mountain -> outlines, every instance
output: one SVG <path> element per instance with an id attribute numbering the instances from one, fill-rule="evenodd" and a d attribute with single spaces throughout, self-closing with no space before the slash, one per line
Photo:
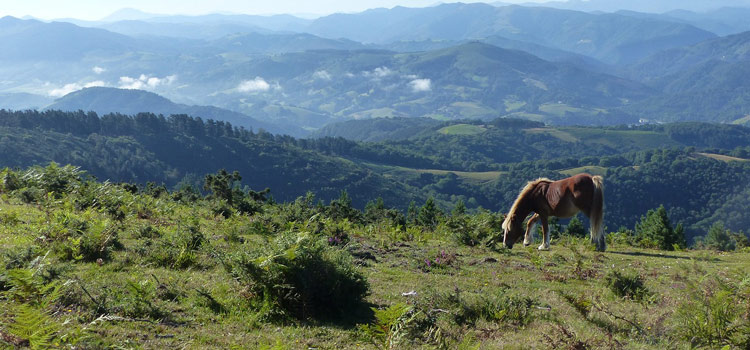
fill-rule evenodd
<path id="1" fill-rule="evenodd" d="M 233 125 L 255 130 L 262 129 L 274 133 L 301 136 L 307 133 L 299 129 L 292 127 L 283 127 L 259 121 L 243 114 L 211 106 L 190 106 L 182 104 L 177 104 L 157 94 L 141 90 L 108 88 L 104 87 L 94 87 L 82 89 L 64 96 L 45 108 L 47 110 L 78 111 L 76 110 L 93 111 L 101 115 L 113 113 L 118 113 L 128 115 L 134 115 L 144 112 L 167 115 L 178 114 L 184 114 L 205 119 L 211 119 L 229 122 Z"/>
<path id="2" fill-rule="evenodd" d="M 639 12 L 624 10 L 616 11 L 617 14 L 646 19 L 650 19 L 664 21 L 671 21 L 681 23 L 689 24 L 701 29 L 723 36 L 734 34 L 750 30 L 750 22 L 746 20 L 750 14 L 750 8 L 734 8 L 724 7 L 718 9 L 705 12 L 696 12 L 684 10 L 675 10 L 659 14 Z"/>
<path id="3" fill-rule="evenodd" d="M 148 13 L 132 8 L 124 8 L 116 11 L 105 17 L 100 20 L 102 22 L 113 22 L 129 20 L 143 20 L 155 17 L 162 17 L 163 15 Z"/>
<path id="4" fill-rule="evenodd" d="M 443 123 L 435 119 L 427 118 L 377 118 L 373 119 L 353 120 L 330 124 L 312 133 L 311 137 L 317 138 L 330 137 L 342 137 L 349 140 L 375 142 L 390 140 L 404 140 L 434 127 Z"/>
<path id="5" fill-rule="evenodd" d="M 667 50 L 653 55 L 632 66 L 630 70 L 632 76 L 643 81 L 656 81 L 662 78 L 703 65 L 709 62 L 719 62 L 734 63 L 750 61 L 750 31 L 713 39 L 689 46 Z M 661 86 L 667 82 L 660 82 Z"/>
<path id="6" fill-rule="evenodd" d="M 316 19 L 306 28 L 310 33 L 331 38 L 345 37 L 360 42 L 381 44 L 403 41 L 442 40 L 480 40 L 495 35 L 511 39 L 529 42 L 593 57 L 606 63 L 617 64 L 629 63 L 664 49 L 691 44 L 715 37 L 714 34 L 687 24 L 613 14 L 596 14 L 540 7 L 507 6 L 499 7 L 477 3 L 467 4 L 445 4 L 424 8 L 412 8 L 396 7 L 392 9 L 375 9 L 356 14 L 336 14 Z"/>
<path id="7" fill-rule="evenodd" d="M 113 32 L 135 37 L 144 36 L 153 36 L 211 40 L 237 33 L 258 32 L 262 32 L 267 33 L 269 30 L 256 26 L 239 23 L 167 23 L 139 20 L 125 20 L 109 23 L 104 23 L 97 26 L 98 27 Z"/>
<path id="8" fill-rule="evenodd" d="M 256 53 L 267 53 L 274 54 L 292 52 L 300 52 L 310 50 L 355 50 L 365 48 L 362 44 L 346 39 L 326 39 L 313 35 L 304 33 L 274 34 L 248 33 L 228 35 L 213 41 L 209 44 L 213 48 L 217 48 L 219 52 L 251 54 Z"/>
<path id="9" fill-rule="evenodd" d="M 0 18 L 0 53 L 0 61 L 26 61 L 30 60 L 55 62 L 80 60 L 87 55 L 117 56 L 135 49 L 137 45 L 135 40 L 127 36 L 110 32 L 100 29 L 80 27 L 69 23 L 58 22 L 46 23 L 35 20 L 22 20 L 9 16 Z"/>
<path id="10" fill-rule="evenodd" d="M 45 96 L 27 93 L 0 93 L 0 109 L 18 110 L 35 109 L 41 108 L 51 103 L 52 102 L 52 98 Z"/>
<path id="11" fill-rule="evenodd" d="M 640 80 L 664 92 L 663 96 L 650 98 L 628 107 L 630 113 L 647 114 L 664 121 L 689 120 L 732 122 L 742 122 L 750 113 L 750 31 L 703 42 L 692 46 L 664 51 L 648 58 L 629 68 L 629 76 Z"/>
<path id="12" fill-rule="evenodd" d="M 626 1 L 616 0 L 566 0 L 564 1 L 552 1 L 543 3 L 542 6 L 592 12 L 596 11 L 609 12 L 615 12 L 619 10 L 625 10 L 654 13 L 662 13 L 677 10 L 686 10 L 694 12 L 704 12 L 726 7 L 750 7 L 750 1 L 746 0 L 713 0 L 709 1 L 701 0 L 662 0 L 658 1 L 646 0 L 630 0 Z"/>
<path id="13" fill-rule="evenodd" d="M 233 34 L 257 32 L 262 33 L 277 33 L 304 32 L 304 28 L 309 24 L 310 20 L 288 15 L 274 15 L 270 16 L 213 14 L 197 16 L 169 16 L 145 14 L 141 16 L 122 16 L 122 20 L 97 22 L 90 25 L 130 36 L 163 36 L 196 39 L 205 39 L 210 40 Z"/>
<path id="14" fill-rule="evenodd" d="M 136 116 L 106 115 L 99 118 L 95 113 L 50 111 L 9 112 L 0 110 L 0 151 L 5 155 L 0 162 L 1 167 L 13 167 L 52 162 L 82 166 L 98 178 L 115 182 L 126 181 L 142 183 L 152 181 L 172 187 L 181 182 L 201 187 L 203 174 L 213 173 L 222 168 L 241 172 L 244 184 L 260 190 L 269 186 L 275 199 L 289 202 L 309 191 L 315 191 L 319 198 L 329 200 L 337 197 L 344 188 L 351 192 L 353 203 L 361 208 L 370 199 L 368 195 L 378 191 L 390 204 L 402 200 L 418 199 L 424 201 L 424 196 L 409 194 L 404 185 L 390 181 L 366 168 L 347 160 L 303 149 L 285 141 L 288 137 L 275 137 L 268 133 L 234 129 L 223 123 L 177 115 L 164 118 L 145 113 Z"/>
<path id="15" fill-rule="evenodd" d="M 654 92 L 640 84 L 612 76 L 583 70 L 572 65 L 546 61 L 522 51 L 508 50 L 477 42 L 427 52 L 401 53 L 368 50 L 352 51 L 311 51 L 278 55 L 245 63 L 240 70 L 227 68 L 210 72 L 200 78 L 205 81 L 223 81 L 227 93 L 214 95 L 211 104 L 220 105 L 252 115 L 246 105 L 284 103 L 315 111 L 324 112 L 341 119 L 358 119 L 376 117 L 428 116 L 442 119 L 491 118 L 503 115 L 521 116 L 558 123 L 575 123 L 583 120 L 599 124 L 622 123 L 633 118 L 610 113 L 610 109 L 620 106 L 628 101 L 641 100 Z M 244 83 L 237 75 L 238 71 L 243 76 L 253 76 L 261 72 L 265 90 L 247 94 L 228 90 Z"/>
<path id="16" fill-rule="evenodd" d="M 608 70 L 609 66 L 591 57 L 529 42 L 510 39 L 498 35 L 494 35 L 480 40 L 465 40 L 461 41 L 445 40 L 400 41 L 381 45 L 372 45 L 378 48 L 400 52 L 406 52 L 429 51 L 447 48 L 471 42 L 481 42 L 506 49 L 524 51 L 538 57 L 548 61 L 569 63 L 578 66 L 579 68 L 603 72 Z"/>

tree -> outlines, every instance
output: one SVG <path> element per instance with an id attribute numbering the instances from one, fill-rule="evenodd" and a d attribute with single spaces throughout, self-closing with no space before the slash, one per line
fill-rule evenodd
<path id="1" fill-rule="evenodd" d="M 704 245 L 708 248 L 715 249 L 721 251 L 728 251 L 735 250 L 736 246 L 736 243 L 732 236 L 731 232 L 725 229 L 723 222 L 717 220 L 710 228 L 708 232 L 704 237 L 703 241 Z"/>
<path id="2" fill-rule="evenodd" d="M 417 219 L 418 209 L 417 209 L 415 201 L 411 201 L 409 204 L 407 211 L 407 220 L 409 224 L 415 224 L 417 223 Z"/>
<path id="3" fill-rule="evenodd" d="M 460 216 L 465 214 L 466 212 L 466 207 L 462 199 L 459 199 L 455 205 L 451 213 L 452 216 Z"/>
<path id="4" fill-rule="evenodd" d="M 429 197 L 426 201 L 424 205 L 420 208 L 417 217 L 417 222 L 421 225 L 431 227 L 437 226 L 439 216 L 443 213 L 438 209 L 436 205 L 433 197 Z"/>
<path id="5" fill-rule="evenodd" d="M 586 230 L 582 222 L 578 217 L 578 214 L 572 218 L 567 226 L 565 231 L 565 235 L 583 238 L 587 237 L 586 236 Z"/>
<path id="6" fill-rule="evenodd" d="M 235 188 L 235 183 L 239 182 L 242 178 L 237 170 L 230 174 L 225 169 L 221 169 L 215 174 L 206 174 L 204 181 L 204 189 L 212 192 L 213 197 L 226 200 L 232 206 L 238 194 L 242 195 L 241 191 Z"/>
<path id="7" fill-rule="evenodd" d="M 352 202 L 346 190 L 342 190 L 338 199 L 331 201 L 327 209 L 328 214 L 331 218 L 338 219 L 347 219 L 352 222 L 359 222 L 362 218 L 362 214 L 356 208 L 352 207 Z"/>
<path id="8" fill-rule="evenodd" d="M 656 248 L 664 250 L 673 250 L 675 246 L 682 247 L 686 247 L 683 226 L 680 224 L 673 230 L 665 208 L 662 204 L 657 210 L 649 210 L 646 215 L 641 217 L 641 221 L 636 224 L 636 242 L 640 245 L 646 247 Z"/>

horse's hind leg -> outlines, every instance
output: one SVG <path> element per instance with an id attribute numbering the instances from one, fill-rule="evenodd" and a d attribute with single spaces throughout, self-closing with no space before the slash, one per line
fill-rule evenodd
<path id="1" fill-rule="evenodd" d="M 535 214 L 528 220 L 526 232 L 525 233 L 523 245 L 526 246 L 530 245 L 533 241 L 533 230 L 537 220 L 540 218 L 539 214 Z"/>
<path id="2" fill-rule="evenodd" d="M 548 225 L 548 218 L 546 217 L 541 217 L 542 226 L 543 234 L 543 243 L 537 248 L 540 250 L 549 250 L 550 246 L 550 237 Z"/>

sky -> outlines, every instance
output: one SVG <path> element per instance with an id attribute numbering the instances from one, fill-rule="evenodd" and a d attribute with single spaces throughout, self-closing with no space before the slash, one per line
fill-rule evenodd
<path id="1" fill-rule="evenodd" d="M 276 14 L 285 13 L 301 15 L 322 15 L 340 12 L 358 12 L 369 8 L 402 6 L 411 7 L 423 7 L 436 4 L 440 0 L 253 0 L 90 0 L 0 0 L 0 17 L 9 15 L 16 17 L 32 16 L 43 19 L 70 18 L 89 20 L 99 20 L 122 8 L 134 8 L 148 13 L 165 14 L 176 14 L 195 15 L 213 13 L 263 14 Z M 529 2 L 529 0 L 503 0 L 504 3 L 514 3 Z M 461 2 L 479 2 L 475 0 L 464 0 Z M 530 0 L 534 2 L 543 2 L 548 0 Z M 458 0 L 444 1 L 453 2 Z"/>

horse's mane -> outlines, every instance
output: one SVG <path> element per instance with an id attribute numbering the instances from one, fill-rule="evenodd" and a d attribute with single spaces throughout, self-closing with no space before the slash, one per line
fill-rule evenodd
<path id="1" fill-rule="evenodd" d="M 529 181 L 521 191 L 514 202 L 510 210 L 506 216 L 501 226 L 504 231 L 510 231 L 510 228 L 512 220 L 515 215 L 519 205 L 522 199 L 540 183 L 545 182 L 549 183 L 553 181 L 547 178 L 546 178 L 539 178 L 533 181 Z"/>

